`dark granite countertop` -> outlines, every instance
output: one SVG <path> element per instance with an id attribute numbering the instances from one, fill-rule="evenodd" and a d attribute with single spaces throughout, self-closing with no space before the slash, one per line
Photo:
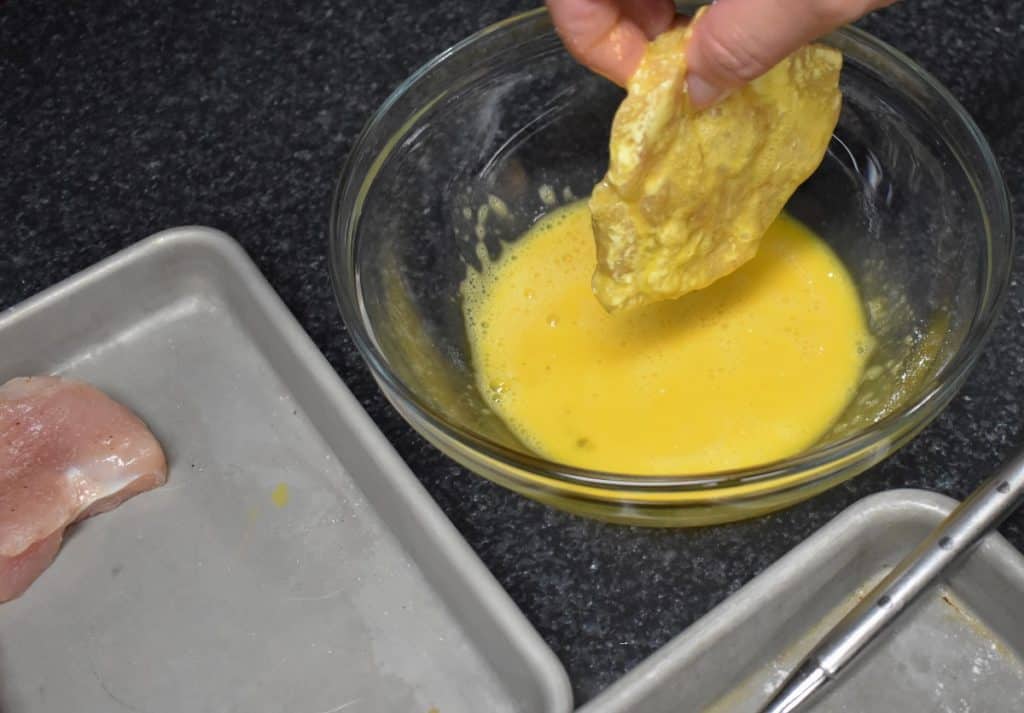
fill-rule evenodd
<path id="1" fill-rule="evenodd" d="M 63 3 L 14 1 L 0 7 L 0 306 L 4 309 L 158 229 L 184 224 L 206 224 L 223 229 L 240 241 L 404 458 L 566 665 L 579 703 L 589 699 L 848 505 L 871 492 L 900 487 L 926 487 L 957 497 L 964 497 L 1024 436 L 1024 256 L 1016 257 L 1016 276 L 1000 326 L 960 395 L 933 425 L 898 454 L 851 482 L 791 510 L 745 523 L 693 531 L 653 531 L 600 524 L 554 511 L 509 493 L 457 467 L 414 434 L 385 402 L 357 354 L 334 305 L 325 262 L 328 201 L 342 162 L 359 128 L 390 91 L 418 65 L 472 31 L 537 3 L 520 0 L 359 3 L 346 0 L 116 2 Z M 1015 200 L 1017 225 L 1024 224 L 1024 6 L 1016 0 L 908 0 L 865 21 L 863 25 L 919 62 L 950 88 L 978 122 L 992 144 Z M 1024 514 L 1017 514 L 1002 531 L 1024 549 Z"/>

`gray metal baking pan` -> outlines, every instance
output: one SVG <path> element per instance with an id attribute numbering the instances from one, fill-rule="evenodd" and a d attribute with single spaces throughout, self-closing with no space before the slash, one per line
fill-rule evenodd
<path id="1" fill-rule="evenodd" d="M 165 445 L 171 465 L 168 484 L 75 527 L 52 566 L 18 599 L 0 606 L 0 708 L 4 713 L 117 712 L 452 713 L 570 711 L 571 696 L 565 670 L 392 449 L 238 245 L 222 233 L 197 226 L 160 233 L 0 315 L 0 382 L 16 375 L 55 373 L 86 379 L 137 411 Z"/>
<path id="2" fill-rule="evenodd" d="M 585 706 L 579 713 L 753 713 L 770 698 L 770 694 L 814 644 L 957 504 L 952 499 L 925 491 L 898 490 L 871 496 L 853 505 Z M 998 534 L 993 534 L 893 625 L 813 707 L 816 712 L 855 713 L 927 712 L 932 713 L 1006 713 L 1024 710 L 1024 557 Z"/>

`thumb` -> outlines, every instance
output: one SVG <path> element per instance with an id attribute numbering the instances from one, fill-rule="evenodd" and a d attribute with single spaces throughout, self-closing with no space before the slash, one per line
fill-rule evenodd
<path id="1" fill-rule="evenodd" d="M 731 90 L 763 74 L 787 56 L 809 42 L 847 23 L 854 21 L 873 9 L 890 4 L 896 0 L 717 0 L 697 21 L 687 50 L 688 90 L 694 106 L 705 107 L 713 104 Z"/>

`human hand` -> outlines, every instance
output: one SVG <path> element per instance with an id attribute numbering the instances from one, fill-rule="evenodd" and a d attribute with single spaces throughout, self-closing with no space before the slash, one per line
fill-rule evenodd
<path id="1" fill-rule="evenodd" d="M 896 0 L 718 0 L 708 9 L 694 33 L 687 54 L 688 91 L 694 106 L 710 106 L 731 90 L 759 76 L 803 45 L 878 8 L 892 4 Z M 579 62 L 623 87 L 641 61 L 648 41 L 667 29 L 677 20 L 673 0 L 546 0 L 555 25 L 568 50 Z"/>

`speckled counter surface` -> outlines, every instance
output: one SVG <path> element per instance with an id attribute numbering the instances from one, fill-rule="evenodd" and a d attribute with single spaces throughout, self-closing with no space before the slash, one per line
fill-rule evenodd
<path id="1" fill-rule="evenodd" d="M 182 224 L 214 225 L 238 238 L 331 362 L 438 502 L 564 662 L 580 703 L 589 699 L 852 502 L 875 491 L 911 485 L 963 498 L 1024 436 L 1024 258 L 1018 253 L 1015 279 L 1000 325 L 963 391 L 936 422 L 900 453 L 848 484 L 791 510 L 754 521 L 696 531 L 648 531 L 590 522 L 534 504 L 473 476 L 443 457 L 412 432 L 383 399 L 350 341 L 333 302 L 326 265 L 327 210 L 338 171 L 358 130 L 388 93 L 416 67 L 466 34 L 536 3 L 521 0 L 359 3 L 346 0 L 177 2 L 100 1 L 78 4 L 14 1 L 0 6 L 0 310 L 158 230 Z M 1015 201 L 1017 225 L 1024 225 L 1024 4 L 1013 0 L 908 0 L 863 22 L 864 26 L 915 59 L 947 85 L 973 115 L 993 145 Z M 1002 531 L 1024 549 L 1024 514 L 1017 514 Z"/>

